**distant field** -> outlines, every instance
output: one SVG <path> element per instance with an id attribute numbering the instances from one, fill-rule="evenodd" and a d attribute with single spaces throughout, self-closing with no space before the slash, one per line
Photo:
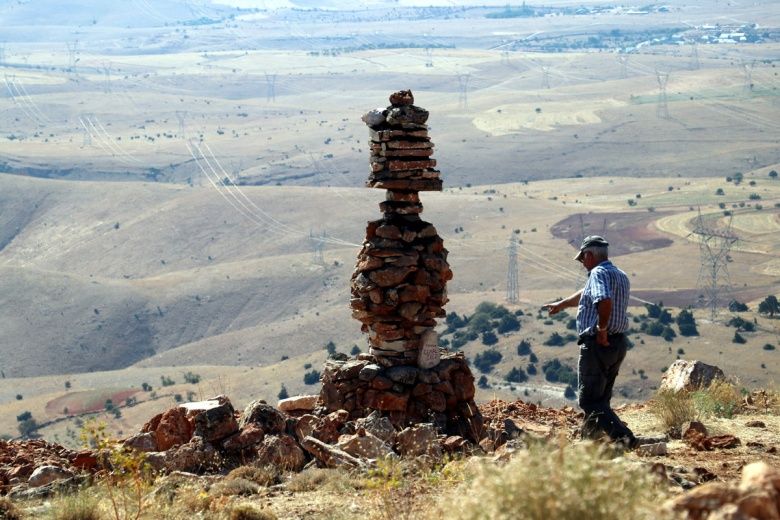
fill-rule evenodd
<path id="1" fill-rule="evenodd" d="M 124 404 L 126 400 L 140 391 L 136 389 L 100 388 L 96 390 L 86 391 L 70 392 L 48 402 L 45 407 L 47 414 L 53 415 L 58 414 L 80 414 L 105 410 L 106 404 L 109 401 L 115 405 L 119 405 Z"/>

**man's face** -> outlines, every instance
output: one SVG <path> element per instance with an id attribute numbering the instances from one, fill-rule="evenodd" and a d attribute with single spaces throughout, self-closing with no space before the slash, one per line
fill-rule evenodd
<path id="1" fill-rule="evenodd" d="M 589 273 L 598 263 L 594 260 L 596 259 L 591 251 L 585 250 L 579 260 Z"/>

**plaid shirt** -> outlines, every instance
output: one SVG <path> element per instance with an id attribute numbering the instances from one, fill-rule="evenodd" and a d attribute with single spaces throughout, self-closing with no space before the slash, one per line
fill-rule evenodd
<path id="1" fill-rule="evenodd" d="M 605 260 L 591 270 L 581 296 L 577 313 L 577 330 L 579 335 L 595 335 L 598 318 L 598 312 L 597 303 L 606 299 L 612 299 L 612 309 L 607 326 L 608 334 L 625 332 L 629 327 L 629 321 L 626 313 L 627 309 L 630 287 L 630 283 L 626 274 L 612 264 L 609 260 Z"/>

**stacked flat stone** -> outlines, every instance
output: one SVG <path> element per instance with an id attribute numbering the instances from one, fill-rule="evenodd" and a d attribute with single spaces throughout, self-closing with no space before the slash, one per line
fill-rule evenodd
<path id="1" fill-rule="evenodd" d="M 419 196 L 419 191 L 440 191 L 442 186 L 435 160 L 431 158 L 434 149 L 427 128 L 428 111 L 413 104 L 414 100 L 411 91 L 399 91 L 390 96 L 391 105 L 385 109 L 372 110 L 362 117 L 368 126 L 371 142 L 371 172 L 366 186 L 387 190 L 386 200 L 379 205 L 384 217 L 368 223 L 365 241 L 359 254 L 351 285 L 353 317 L 361 321 L 363 331 L 369 334 L 370 352 L 382 366 L 417 365 L 427 369 L 435 366 L 439 361 L 438 339 L 434 329 L 437 317 L 445 317 L 444 305 L 447 301 L 446 282 L 453 277 L 447 261 L 447 251 L 434 226 L 419 217 L 423 209 Z"/>

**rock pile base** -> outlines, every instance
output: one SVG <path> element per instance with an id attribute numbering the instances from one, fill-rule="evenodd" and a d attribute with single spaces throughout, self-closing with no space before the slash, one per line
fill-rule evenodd
<path id="1" fill-rule="evenodd" d="M 460 435 L 478 443 L 483 434 L 483 419 L 474 401 L 475 389 L 474 378 L 462 353 L 450 353 L 442 351 L 440 362 L 433 368 L 429 369 L 405 365 L 382 367 L 374 355 L 360 355 L 356 360 L 326 362 L 322 377 L 321 405 L 326 413 L 345 410 L 351 419 L 364 417 L 377 410 L 398 428 L 419 423 L 433 423 L 441 433 Z"/>

